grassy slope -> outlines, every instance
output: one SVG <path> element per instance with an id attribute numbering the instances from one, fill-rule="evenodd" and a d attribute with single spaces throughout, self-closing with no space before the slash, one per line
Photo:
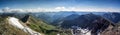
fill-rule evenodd
<path id="1" fill-rule="evenodd" d="M 31 15 L 26 23 L 26 25 L 30 27 L 32 29 L 38 32 L 42 33 L 46 35 L 55 35 L 59 33 L 59 34 L 63 35 L 67 35 L 67 34 L 63 32 L 65 31 L 59 29 L 55 26 L 48 24 L 43 21 L 36 18 L 32 16 Z M 68 35 L 70 35 L 72 34 L 69 33 Z"/>
<path id="2" fill-rule="evenodd" d="M 0 35 L 30 35 L 21 30 L 11 25 L 9 25 L 7 20 L 5 19 L 7 18 L 4 18 L 0 17 Z"/>

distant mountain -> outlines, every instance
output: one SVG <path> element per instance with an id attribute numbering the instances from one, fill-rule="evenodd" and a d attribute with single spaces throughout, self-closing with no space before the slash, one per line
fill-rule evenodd
<path id="1" fill-rule="evenodd" d="M 32 15 L 42 20 L 47 22 L 48 23 L 52 22 L 53 19 L 50 18 L 55 14 L 51 12 L 40 12 L 38 13 L 32 13 Z"/>
<path id="2" fill-rule="evenodd" d="M 98 31 L 99 32 L 105 30 L 110 24 L 114 25 L 114 24 L 102 17 L 101 16 L 90 13 L 91 14 L 87 14 L 79 16 L 79 17 L 72 20 L 64 20 L 61 24 L 62 29 L 63 28 L 67 28 L 67 29 L 72 27 L 73 26 L 78 26 L 82 28 L 83 29 L 88 29 L 93 31 L 90 33 L 94 33 L 96 35 Z"/>
<path id="3" fill-rule="evenodd" d="M 0 16 L 3 17 L 15 17 L 19 19 L 20 19 L 29 14 L 30 13 L 0 13 Z"/>
<path id="4" fill-rule="evenodd" d="M 83 24 L 85 24 L 85 23 L 89 25 L 90 23 L 91 22 L 95 20 L 100 17 L 101 16 L 99 16 L 92 14 L 84 14 L 86 15 L 81 15 L 77 17 L 79 18 L 75 18 L 72 20 L 64 20 L 62 24 L 62 27 L 65 28 L 70 28 L 72 26 L 87 26 Z M 70 25 L 65 25 L 68 24 Z M 69 15 L 69 17 L 70 17 L 70 16 Z M 72 17 L 72 16 L 71 15 L 71 17 Z"/>
<path id="5" fill-rule="evenodd" d="M 116 23 L 118 23 L 120 20 L 120 13 L 114 12 L 112 13 L 106 13 L 101 16 L 106 17 L 104 18 L 108 19 L 113 22 Z"/>
<path id="6" fill-rule="evenodd" d="M 57 20 L 61 19 L 72 14 L 78 14 L 75 12 L 56 12 L 55 15 L 52 16 L 52 19 L 54 19 L 53 22 Z"/>
<path id="7" fill-rule="evenodd" d="M 79 17 L 80 15 L 75 13 L 73 14 L 68 15 L 70 16 L 62 17 L 60 18 L 51 23 L 51 24 L 57 26 L 55 25 L 60 25 L 62 21 L 67 20 L 72 20 Z"/>
<path id="8" fill-rule="evenodd" d="M 81 15 L 77 14 L 72 14 L 64 18 L 64 20 L 72 20 L 79 17 Z"/>
<path id="9" fill-rule="evenodd" d="M 32 13 L 33 15 L 34 16 L 47 22 L 47 23 L 51 23 L 55 22 L 55 21 L 65 17 L 71 15 L 71 14 L 75 14 L 77 12 L 41 12 L 37 13 Z"/>
<path id="10" fill-rule="evenodd" d="M 58 12 L 42 12 L 36 13 L 32 13 L 33 15 L 34 16 L 47 22 L 48 23 L 53 23 L 62 19 L 65 17 L 70 16 L 68 15 L 76 14 L 80 15 L 92 13 L 97 15 L 101 15 L 105 13 L 103 12 L 81 12 L 69 11 L 70 12 L 66 11 L 62 11 Z"/>

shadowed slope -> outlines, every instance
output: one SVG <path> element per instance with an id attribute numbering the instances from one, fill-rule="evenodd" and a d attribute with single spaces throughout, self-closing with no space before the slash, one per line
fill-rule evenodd
<path id="1" fill-rule="evenodd" d="M 62 24 L 61 23 L 61 27 L 66 28 L 71 28 L 73 26 L 78 26 L 82 28 L 83 29 L 87 29 L 91 30 L 92 35 L 97 35 L 98 33 L 104 31 L 107 27 L 108 29 L 108 26 L 112 24 L 113 27 L 114 25 L 114 24 L 102 17 L 98 15 L 95 15 L 91 13 L 92 14 L 87 14 L 79 16 L 79 17 L 72 20 L 64 20 Z"/>

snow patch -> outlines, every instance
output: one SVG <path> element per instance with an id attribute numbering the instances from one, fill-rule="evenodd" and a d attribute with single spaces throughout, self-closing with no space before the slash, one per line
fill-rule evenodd
<path id="1" fill-rule="evenodd" d="M 33 30 L 26 26 L 24 26 L 20 23 L 18 19 L 14 17 L 10 17 L 8 18 L 9 24 L 10 24 L 26 32 L 31 34 L 32 35 L 41 35 L 41 34 Z"/>

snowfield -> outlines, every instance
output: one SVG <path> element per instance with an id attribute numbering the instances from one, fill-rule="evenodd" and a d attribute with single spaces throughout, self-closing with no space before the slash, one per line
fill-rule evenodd
<path id="1" fill-rule="evenodd" d="M 23 29 L 25 27 L 20 23 L 19 23 L 18 19 L 13 17 L 11 17 L 8 19 L 10 24 L 18 28 Z"/>
<path id="2" fill-rule="evenodd" d="M 33 30 L 26 26 L 24 26 L 18 21 L 20 20 L 14 17 L 9 17 L 8 20 L 9 24 L 10 24 L 26 32 L 31 34 L 32 35 L 41 35 L 41 34 Z"/>

